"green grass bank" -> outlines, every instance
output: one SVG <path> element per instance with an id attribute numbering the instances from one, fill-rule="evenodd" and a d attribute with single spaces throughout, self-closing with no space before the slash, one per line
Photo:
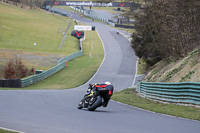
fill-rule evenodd
<path id="1" fill-rule="evenodd" d="M 63 34 L 66 30 L 66 28 L 69 24 L 71 20 L 72 21 L 72 25 L 68 31 L 67 33 L 70 35 L 70 34 L 74 27 L 72 26 L 76 24 L 70 18 L 59 15 L 44 11 L 45 10 L 28 9 L 30 10 L 23 9 L 10 5 L 0 3 L 0 48 L 20 50 L 23 51 L 39 52 L 46 53 L 52 53 L 68 55 L 69 54 L 77 51 L 78 49 L 78 43 L 77 39 L 70 36 L 67 36 L 67 38 L 63 45 L 61 49 L 59 49 L 60 43 L 62 42 Z M 36 45 L 33 44 L 35 43 Z"/>

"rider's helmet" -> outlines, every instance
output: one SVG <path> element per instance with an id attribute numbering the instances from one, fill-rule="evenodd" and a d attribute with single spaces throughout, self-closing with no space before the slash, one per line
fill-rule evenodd
<path id="1" fill-rule="evenodd" d="M 106 85 L 110 85 L 112 84 L 108 81 L 106 81 L 105 83 Z"/>

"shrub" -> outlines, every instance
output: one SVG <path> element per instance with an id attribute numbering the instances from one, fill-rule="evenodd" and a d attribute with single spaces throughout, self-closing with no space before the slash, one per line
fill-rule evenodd
<path id="1" fill-rule="evenodd" d="M 26 66 L 22 63 L 21 59 L 15 58 L 15 60 L 9 60 L 7 64 L 4 66 L 3 73 L 3 77 L 6 79 L 20 79 L 27 76 L 28 75 L 28 71 L 29 71 L 27 67 L 26 69 Z"/>

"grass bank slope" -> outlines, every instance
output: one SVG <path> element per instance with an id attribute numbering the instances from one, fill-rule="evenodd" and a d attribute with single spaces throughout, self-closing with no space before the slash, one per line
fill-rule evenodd
<path id="1" fill-rule="evenodd" d="M 68 23 L 72 20 L 67 17 L 62 16 L 43 11 L 44 10 L 29 10 L 23 9 L 10 5 L 0 3 L 0 48 L 20 50 L 22 51 L 41 52 L 49 53 L 64 54 L 64 55 L 72 53 L 78 50 L 78 43 L 77 39 L 69 36 L 67 38 L 63 45 L 63 47 L 59 50 L 60 43 L 62 42 L 63 34 L 66 30 L 65 28 L 70 24 Z M 71 28 L 68 32 L 69 35 L 70 33 L 73 28 L 74 22 L 73 23 L 71 27 Z"/>
<path id="2" fill-rule="evenodd" d="M 3 65 L 10 59 L 15 59 L 15 57 L 21 58 L 25 65 L 29 68 L 33 68 L 45 70 L 49 69 L 57 64 L 57 60 L 65 56 L 73 53 L 79 50 L 79 41 L 75 38 L 70 35 L 74 27 L 75 23 L 73 20 L 67 17 L 47 12 L 43 10 L 32 9 L 24 9 L 11 5 L 3 3 L 0 3 L 0 71 Z M 60 47 L 66 28 L 72 21 L 72 23 L 67 33 L 67 36 L 61 48 Z M 1 79 L 1 73 L 0 76 Z"/>
<path id="3" fill-rule="evenodd" d="M 177 61 L 172 62 L 170 63 L 166 63 L 162 61 L 156 64 L 147 74 L 144 80 L 144 81 L 153 82 L 200 82 L 200 59 L 199 55 L 198 50 L 194 50 L 194 51 L 190 53 L 185 57 Z"/>

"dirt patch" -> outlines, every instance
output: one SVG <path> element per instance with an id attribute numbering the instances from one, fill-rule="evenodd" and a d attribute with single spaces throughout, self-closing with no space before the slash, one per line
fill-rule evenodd
<path id="1" fill-rule="evenodd" d="M 52 54 L 44 53 L 32 52 L 20 51 L 16 50 L 0 49 L 0 64 L 3 65 L 9 61 L 11 58 L 11 60 L 16 58 L 16 57 L 21 59 L 25 64 L 28 67 L 49 67 L 49 68 L 56 65 L 58 60 L 64 56 L 65 55 L 59 54 Z"/>

